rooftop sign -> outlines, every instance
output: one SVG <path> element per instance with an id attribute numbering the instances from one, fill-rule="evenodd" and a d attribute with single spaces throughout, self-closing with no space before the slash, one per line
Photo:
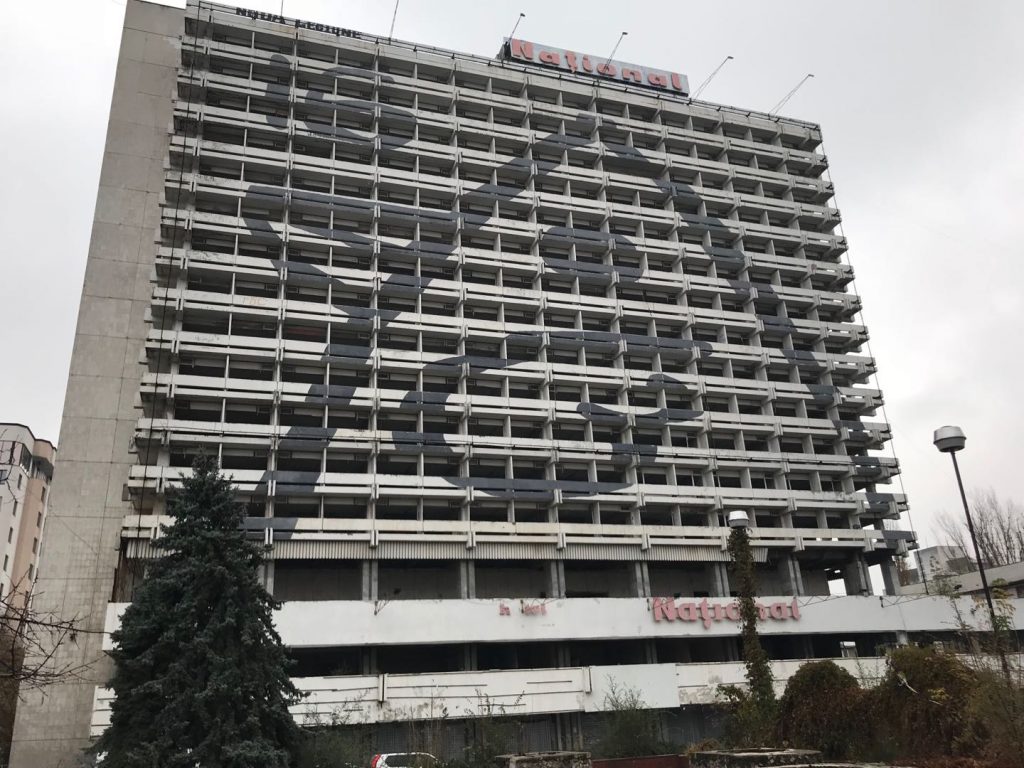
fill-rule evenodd
<path id="1" fill-rule="evenodd" d="M 598 58 L 568 50 L 549 47 L 519 39 L 506 39 L 503 50 L 505 58 L 551 67 L 576 73 L 589 74 L 629 84 L 643 86 L 688 96 L 689 86 L 687 77 L 678 73 L 655 70 L 628 63 Z"/>

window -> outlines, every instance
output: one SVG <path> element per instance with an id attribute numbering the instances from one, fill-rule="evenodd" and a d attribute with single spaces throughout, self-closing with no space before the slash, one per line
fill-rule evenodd
<path id="1" fill-rule="evenodd" d="M 8 544 L 12 542 L 14 530 L 12 526 L 9 530 L 8 539 L 7 538 Z"/>
<path id="2" fill-rule="evenodd" d="M 9 555 L 5 555 L 4 560 L 3 567 L 3 571 L 6 573 L 8 569 L 9 561 Z"/>

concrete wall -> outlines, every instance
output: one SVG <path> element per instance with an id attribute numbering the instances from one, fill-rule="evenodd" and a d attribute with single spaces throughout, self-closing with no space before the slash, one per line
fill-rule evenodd
<path id="1" fill-rule="evenodd" d="M 147 326 L 144 319 L 151 292 L 150 278 L 155 252 L 155 241 L 178 57 L 177 38 L 182 29 L 182 10 L 128 0 L 92 233 L 60 433 L 61 452 L 55 472 L 45 554 L 37 581 L 38 609 L 80 619 L 85 630 L 101 630 L 117 564 L 121 519 L 130 510 L 121 493 L 131 464 L 130 441 L 138 414 L 134 406 L 140 370 L 139 356 Z M 84 632 L 56 656 L 55 664 L 91 665 L 78 681 L 52 686 L 44 695 L 29 691 L 18 710 L 11 759 L 13 768 L 43 768 L 69 764 L 88 742 L 90 713 L 96 684 L 106 680 L 108 667 L 101 652 L 101 636 Z"/>
<path id="2" fill-rule="evenodd" d="M 296 720 L 304 723 L 315 717 L 328 722 L 333 714 L 344 714 L 350 723 L 437 718 L 442 710 L 454 718 L 479 714 L 481 701 L 505 707 L 508 713 L 523 716 L 563 712 L 598 712 L 606 710 L 612 686 L 641 689 L 646 706 L 651 709 L 676 709 L 682 705 L 710 704 L 719 700 L 719 685 L 744 685 L 744 665 L 740 662 L 569 667 L 556 670 L 513 670 L 478 672 L 297 678 L 295 682 L 300 689 L 309 692 L 309 697 L 291 709 Z M 885 659 L 874 657 L 857 659 L 834 659 L 841 666 L 864 681 L 875 681 L 884 671 Z M 96 689 L 92 726 L 94 735 L 98 735 L 109 725 L 110 689 Z M 777 661 L 772 663 L 777 691 L 781 693 L 788 679 L 804 661 Z"/>
<path id="3" fill-rule="evenodd" d="M 285 603 L 274 618 L 284 644 L 293 647 L 315 647 L 408 644 L 413 631 L 418 644 L 577 640 L 635 640 L 643 638 L 722 638 L 739 636 L 739 624 L 722 616 L 705 628 L 702 621 L 655 620 L 650 598 L 584 598 L 510 601 L 497 599 L 451 600 L 388 600 L 379 605 L 371 601 L 305 601 Z M 802 636 L 848 634 L 851 640 L 864 633 L 949 632 L 956 626 L 956 617 L 949 599 L 934 597 L 833 596 L 797 598 L 800 620 L 769 618 L 759 623 L 759 633 L 768 636 Z M 109 604 L 106 632 L 115 631 L 126 604 Z M 1024 599 L 1011 600 L 1017 629 L 1024 630 Z M 762 596 L 760 603 L 792 605 L 792 596 Z M 968 618 L 974 600 L 963 597 L 959 609 Z M 728 598 L 710 598 L 708 604 L 726 606 L 732 601 Z M 683 597 L 679 603 L 701 601 Z"/>

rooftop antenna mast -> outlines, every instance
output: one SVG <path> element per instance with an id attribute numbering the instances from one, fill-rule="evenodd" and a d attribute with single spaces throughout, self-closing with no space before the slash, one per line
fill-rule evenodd
<path id="1" fill-rule="evenodd" d="M 735 57 L 728 55 L 722 61 L 700 85 L 692 95 L 691 98 L 695 99 L 698 98 L 703 91 L 713 79 L 726 64 L 726 63 Z"/>
<path id="2" fill-rule="evenodd" d="M 526 13 L 520 12 L 516 22 L 509 36 L 510 41 L 513 37 L 522 19 L 526 17 Z"/>
<path id="3" fill-rule="evenodd" d="M 624 37 L 628 35 L 628 31 L 623 31 L 620 36 L 613 49 L 612 52 L 608 58 L 608 62 L 609 61 L 613 60 L 616 52 Z"/>
<path id="4" fill-rule="evenodd" d="M 809 73 L 790 91 L 783 97 L 781 101 L 772 108 L 769 113 L 771 115 L 775 115 L 795 94 L 807 80 L 814 77 L 814 74 Z"/>
<path id="5" fill-rule="evenodd" d="M 393 32 L 397 15 L 397 12 L 400 0 L 396 0 L 395 4 L 388 37 L 389 43 L 393 37 Z"/>

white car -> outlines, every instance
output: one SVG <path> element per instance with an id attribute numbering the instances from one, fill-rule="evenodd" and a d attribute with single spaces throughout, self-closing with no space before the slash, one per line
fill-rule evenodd
<path id="1" fill-rule="evenodd" d="M 416 752 L 406 752 L 404 753 L 389 753 L 377 754 L 372 758 L 370 768 L 436 768 L 440 761 L 434 756 L 428 753 Z"/>

